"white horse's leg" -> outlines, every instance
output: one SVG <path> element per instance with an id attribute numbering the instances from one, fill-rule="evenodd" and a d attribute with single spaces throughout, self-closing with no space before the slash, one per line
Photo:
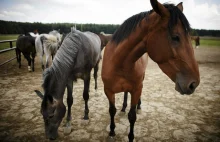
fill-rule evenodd
<path id="1" fill-rule="evenodd" d="M 43 58 L 43 54 L 41 54 L 40 57 L 42 68 L 43 71 L 45 68 Z"/>
<path id="2" fill-rule="evenodd" d="M 36 51 L 37 53 L 40 58 L 41 63 L 42 67 L 42 70 L 44 70 L 44 60 L 43 62 L 44 51 L 43 53 L 44 48 L 43 44 L 41 40 L 41 36 L 38 36 L 35 41 L 35 45 Z"/>
<path id="3" fill-rule="evenodd" d="M 49 66 L 49 63 L 50 55 L 48 54 L 46 54 L 46 68 L 50 67 Z"/>

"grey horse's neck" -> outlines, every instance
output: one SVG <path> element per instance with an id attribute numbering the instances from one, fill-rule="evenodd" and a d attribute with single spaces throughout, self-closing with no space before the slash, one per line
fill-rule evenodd
<path id="1" fill-rule="evenodd" d="M 63 78 L 68 78 L 68 77 L 73 70 L 79 47 L 81 46 L 81 44 L 78 38 L 74 37 L 74 34 L 70 33 L 66 38 L 57 52 L 52 64 L 51 68 L 51 72 L 56 76 L 57 80 L 63 80 Z"/>

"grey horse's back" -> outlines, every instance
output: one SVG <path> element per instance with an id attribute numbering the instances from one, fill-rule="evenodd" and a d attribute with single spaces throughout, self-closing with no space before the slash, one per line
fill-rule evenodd
<path id="1" fill-rule="evenodd" d="M 52 68 L 53 66 L 54 70 L 58 71 L 60 75 L 65 73 L 64 72 L 70 71 L 76 73 L 82 73 L 89 68 L 93 68 L 96 64 L 98 60 L 101 56 L 101 50 L 100 48 L 101 44 L 100 40 L 98 36 L 97 37 L 91 33 L 89 32 L 85 34 L 85 33 L 75 30 L 74 31 L 69 33 L 64 40 L 62 44 L 54 58 Z"/>
<path id="2" fill-rule="evenodd" d="M 93 60 L 94 65 L 96 65 L 97 61 L 101 59 L 101 41 L 98 35 L 91 32 L 84 32 L 85 36 L 87 36 L 90 42 L 90 44 L 92 47 L 93 49 L 94 47 Z"/>

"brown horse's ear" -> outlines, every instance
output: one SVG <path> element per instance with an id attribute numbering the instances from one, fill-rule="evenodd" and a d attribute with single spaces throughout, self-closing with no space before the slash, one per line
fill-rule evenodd
<path id="1" fill-rule="evenodd" d="M 160 3 L 156 0 L 150 0 L 152 6 L 155 12 L 158 14 L 162 17 L 169 17 L 169 11 Z"/>
<path id="2" fill-rule="evenodd" d="M 183 2 L 180 2 L 177 6 L 183 13 Z"/>

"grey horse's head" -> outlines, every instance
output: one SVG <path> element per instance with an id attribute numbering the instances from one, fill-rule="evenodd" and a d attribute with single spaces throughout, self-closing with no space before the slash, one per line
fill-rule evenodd
<path id="1" fill-rule="evenodd" d="M 40 91 L 36 90 L 35 91 L 37 94 L 42 100 L 41 109 L 41 113 L 43 117 L 45 126 L 45 131 L 46 137 L 52 140 L 56 139 L 58 136 L 58 128 L 64 116 L 65 116 L 66 108 L 64 104 L 62 99 L 57 99 L 53 96 L 56 96 L 59 89 L 58 90 L 54 89 L 51 89 L 53 85 L 54 79 L 49 76 L 51 75 L 46 75 L 46 78 L 44 75 L 44 81 L 43 85 L 44 91 L 45 92 L 44 95 Z M 54 91 L 49 91 L 52 90 Z M 57 88 L 59 88 L 58 86 Z"/>
<path id="2" fill-rule="evenodd" d="M 66 109 L 63 103 L 56 100 L 51 96 L 48 95 L 44 96 L 40 91 L 36 90 L 35 91 L 39 97 L 40 96 L 43 99 L 41 107 L 41 113 L 43 117 L 44 120 L 45 130 L 46 137 L 52 140 L 56 139 L 58 136 L 58 128 L 62 120 L 65 115 Z"/>

